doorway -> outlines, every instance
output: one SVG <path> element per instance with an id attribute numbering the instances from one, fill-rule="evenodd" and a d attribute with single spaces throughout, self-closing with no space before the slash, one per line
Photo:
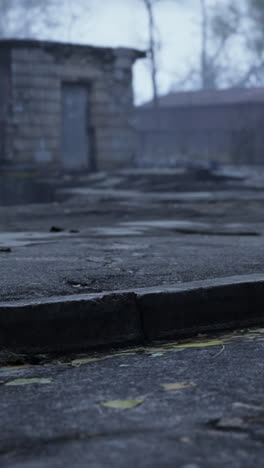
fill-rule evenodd
<path id="1" fill-rule="evenodd" d="M 85 85 L 77 83 L 62 83 L 62 129 L 61 160 L 63 169 L 67 170 L 80 171 L 84 169 L 90 169 L 91 165 L 91 144 L 89 134 L 89 87 Z"/>

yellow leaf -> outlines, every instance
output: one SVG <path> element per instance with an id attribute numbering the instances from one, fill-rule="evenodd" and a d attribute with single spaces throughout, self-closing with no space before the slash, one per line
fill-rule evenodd
<path id="1" fill-rule="evenodd" d="M 143 403 L 145 401 L 142 399 L 139 399 L 135 400 L 117 400 L 101 402 L 101 406 L 118 409 L 129 409 L 137 407 Z"/>
<path id="2" fill-rule="evenodd" d="M 178 390 L 187 388 L 196 386 L 197 385 L 191 382 L 178 382 L 176 383 L 164 384 L 162 385 L 165 391 L 167 391 Z"/>
<path id="3" fill-rule="evenodd" d="M 20 379 L 16 379 L 5 384 L 7 386 L 16 386 L 33 384 L 37 383 L 38 384 L 50 384 L 52 379 L 48 378 L 26 378 L 22 379 L 22 378 Z"/>
<path id="4" fill-rule="evenodd" d="M 209 342 L 201 342 L 191 343 L 179 345 L 174 345 L 173 348 L 195 348 L 204 347 L 224 345 L 224 342 L 222 341 L 211 341 Z"/>
<path id="5" fill-rule="evenodd" d="M 83 359 L 78 359 L 74 360 L 70 363 L 68 363 L 74 367 L 80 367 L 82 365 L 89 363 L 103 360 L 105 358 L 81 358 Z"/>
<path id="6" fill-rule="evenodd" d="M 107 355 L 100 357 L 96 358 L 92 358 L 88 357 L 84 358 L 76 359 L 70 362 L 66 362 L 62 363 L 59 364 L 66 365 L 70 365 L 74 367 L 79 367 L 82 365 L 84 365 L 90 363 L 104 360 L 120 356 L 123 357 L 134 354 L 137 354 L 133 352 L 128 352 L 124 351 L 116 354 Z"/>

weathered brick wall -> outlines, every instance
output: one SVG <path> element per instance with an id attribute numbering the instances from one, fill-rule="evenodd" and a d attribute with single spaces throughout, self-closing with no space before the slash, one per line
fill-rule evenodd
<path id="1" fill-rule="evenodd" d="M 135 154 L 135 130 L 133 116 L 133 100 L 131 71 L 133 62 L 137 56 L 137 52 L 129 49 L 101 49 L 90 47 L 63 45 L 48 43 L 25 43 L 15 43 L 10 45 L 10 54 L 12 101 L 6 121 L 6 149 L 9 160 L 22 165 L 31 165 L 37 163 L 44 165 L 54 165 L 60 167 L 61 143 L 61 86 L 63 82 L 84 82 L 90 85 L 90 121 L 94 136 L 94 149 L 97 169 L 106 170 L 130 166 Z"/>

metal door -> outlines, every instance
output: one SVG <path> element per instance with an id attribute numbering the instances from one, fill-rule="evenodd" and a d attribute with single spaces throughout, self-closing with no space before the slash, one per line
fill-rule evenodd
<path id="1" fill-rule="evenodd" d="M 90 152 L 88 112 L 89 102 L 89 93 L 88 89 L 85 85 L 77 84 L 71 84 L 65 83 L 62 87 L 62 156 L 61 156 L 63 168 L 67 170 L 80 170 L 89 168 L 90 164 L 89 157 Z"/>

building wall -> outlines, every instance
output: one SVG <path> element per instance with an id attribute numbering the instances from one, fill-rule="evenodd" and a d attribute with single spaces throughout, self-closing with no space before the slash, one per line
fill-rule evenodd
<path id="1" fill-rule="evenodd" d="M 6 158 L 6 154 L 8 134 L 8 130 L 11 101 L 11 89 L 10 60 L 10 55 L 8 51 L 0 49 L 0 162 L 3 162 Z"/>
<path id="2" fill-rule="evenodd" d="M 10 47 L 9 56 L 11 75 L 10 81 L 12 90 L 11 103 L 3 119 L 5 123 L 5 139 L 6 143 L 5 158 L 11 162 L 29 166 L 36 163 L 42 166 L 49 165 L 60 167 L 61 147 L 61 88 L 63 82 L 76 83 L 81 82 L 89 85 L 90 93 L 90 130 L 93 137 L 93 156 L 98 170 L 106 170 L 129 166 L 135 154 L 135 130 L 133 122 L 133 104 L 131 70 L 132 64 L 136 57 L 134 51 L 127 49 L 99 49 L 91 47 L 83 47 L 42 43 L 37 43 L 33 46 L 25 44 L 15 44 Z"/>
<path id="3" fill-rule="evenodd" d="M 218 161 L 224 163 L 264 163 L 264 105 L 254 103 L 244 104 L 187 107 L 177 108 L 159 108 L 158 121 L 152 109 L 146 108 L 138 109 L 137 114 L 138 142 L 138 165 L 146 163 L 161 164 L 162 160 L 174 162 Z"/>

